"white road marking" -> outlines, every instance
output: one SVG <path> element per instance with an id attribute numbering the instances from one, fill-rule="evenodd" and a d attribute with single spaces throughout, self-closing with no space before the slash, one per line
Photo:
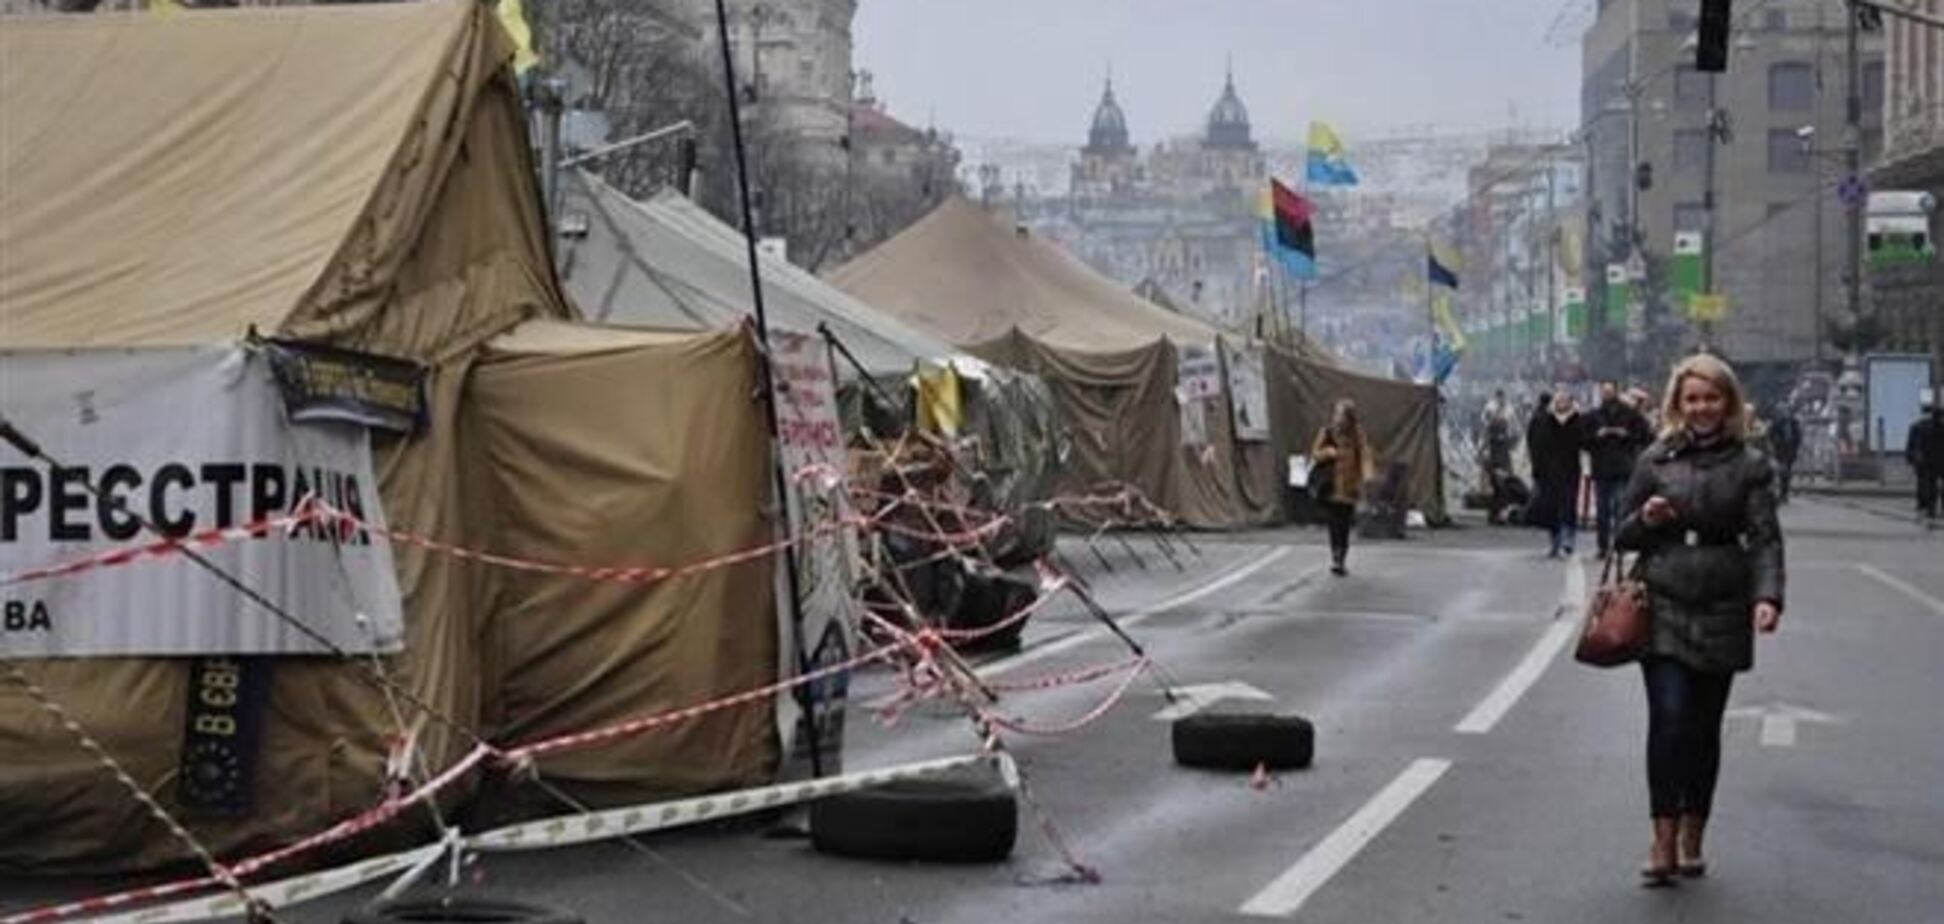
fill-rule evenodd
<path id="1" fill-rule="evenodd" d="M 1762 746 L 1774 748 L 1793 747 L 1797 742 L 1797 723 L 1828 724 L 1841 724 L 1843 719 L 1813 710 L 1784 703 L 1778 703 L 1768 706 L 1731 709 L 1725 714 L 1730 718 L 1760 718 L 1760 742 Z"/>
<path id="2" fill-rule="evenodd" d="M 1265 702 L 1274 701 L 1274 696 L 1249 684 L 1240 682 L 1219 683 L 1183 686 L 1172 689 L 1175 701 L 1152 716 L 1155 721 L 1169 722 L 1192 715 L 1221 701 L 1234 699 Z"/>
<path id="3" fill-rule="evenodd" d="M 1944 617 L 1944 600 L 1939 599 L 1908 583 L 1873 566 L 1865 564 L 1856 564 L 1855 567 L 1864 574 L 1900 592 L 1929 609 L 1940 617 Z"/>
<path id="4" fill-rule="evenodd" d="M 1286 557 L 1293 550 L 1289 547 L 1280 547 L 1268 551 L 1253 562 L 1239 567 L 1202 585 L 1116 620 L 1121 627 L 1125 629 L 1155 616 L 1189 604 L 1232 586 Z M 977 677 L 986 678 L 1032 664 L 1108 635 L 1104 626 L 1079 632 L 977 668 Z"/>
<path id="5" fill-rule="evenodd" d="M 1510 674 L 1455 726 L 1454 731 L 1460 734 L 1485 734 L 1490 732 L 1496 725 L 1535 683 L 1577 633 L 1580 627 L 1579 613 L 1584 609 L 1587 592 L 1587 582 L 1584 566 L 1575 560 L 1566 564 L 1565 584 L 1560 601 L 1560 612 L 1553 623 Z"/>
<path id="6" fill-rule="evenodd" d="M 1418 759 L 1338 828 L 1320 842 L 1286 871 L 1241 907 L 1241 914 L 1265 917 L 1287 917 L 1293 915 L 1300 907 L 1438 780 L 1451 766 L 1451 761 L 1440 759 Z"/>

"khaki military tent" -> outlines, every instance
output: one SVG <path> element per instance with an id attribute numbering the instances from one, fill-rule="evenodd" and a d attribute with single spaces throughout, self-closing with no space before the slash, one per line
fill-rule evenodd
<path id="1" fill-rule="evenodd" d="M 1009 512 L 1045 498 L 1056 462 L 1054 410 L 1044 385 L 1031 376 L 997 368 L 848 294 L 778 256 L 759 256 L 768 319 L 773 328 L 814 335 L 826 327 L 856 360 L 834 357 L 837 377 L 847 384 L 850 408 L 864 406 L 861 378 L 868 375 L 896 399 L 910 394 L 904 382 L 916 369 L 952 365 L 961 390 L 962 433 L 978 435 L 979 502 Z M 577 229 L 562 236 L 561 253 L 563 285 L 585 315 L 594 320 L 691 330 L 718 329 L 747 322 L 753 312 L 745 237 L 682 195 L 666 189 L 644 200 L 633 199 L 584 171 L 563 183 L 563 225 Z M 998 544 L 1031 550 L 1048 548 L 1052 540 L 1051 517 L 1030 514 L 1021 518 L 1023 535 L 1003 534 Z"/>
<path id="2" fill-rule="evenodd" d="M 1436 392 L 1348 372 L 1309 339 L 1294 333 L 1289 346 L 1266 348 L 1141 299 L 1025 229 L 1007 227 L 963 199 L 955 199 L 890 241 L 831 273 L 833 283 L 994 362 L 1039 371 L 1056 388 L 1076 433 L 1077 478 L 1131 483 L 1196 526 L 1229 528 L 1273 517 L 1287 454 L 1307 451 L 1309 439 L 1337 397 L 1352 397 L 1362 406 L 1379 454 L 1410 465 L 1409 503 L 1430 513 L 1444 510 L 1437 482 Z M 1266 443 L 1237 441 L 1233 428 L 1237 395 L 1231 386 L 1207 409 L 1205 445 L 1185 448 L 1174 392 L 1185 352 L 1218 346 L 1226 367 L 1242 351 L 1262 350 L 1272 440 Z"/>
<path id="3" fill-rule="evenodd" d="M 673 190 L 663 190 L 643 201 L 632 199 L 590 173 L 577 172 L 563 179 L 562 225 L 585 229 L 566 234 L 560 242 L 563 285 L 586 317 L 599 322 L 694 330 L 717 329 L 743 324 L 752 314 L 751 284 L 744 236 Z M 874 376 L 907 374 L 921 361 L 965 360 L 975 367 L 983 364 L 952 346 L 856 300 L 785 260 L 766 255 L 760 258 L 768 322 L 779 328 L 814 335 L 826 324 Z"/>
<path id="4" fill-rule="evenodd" d="M 1184 446 L 1178 369 L 1185 350 L 1212 356 L 1222 337 L 1214 327 L 1154 305 L 1095 272 L 1068 253 L 1022 229 L 1008 228 L 966 200 L 952 199 L 900 235 L 830 274 L 833 283 L 991 361 L 1040 374 L 1056 392 L 1075 444 L 1068 485 L 1076 490 L 1107 482 L 1128 483 L 1196 527 L 1227 528 L 1265 522 L 1275 515 L 1276 465 L 1268 443 L 1241 443 L 1234 438 L 1228 388 L 1202 409 L 1206 439 Z"/>
<path id="5" fill-rule="evenodd" d="M 5 17 L 0 23 L 0 411 L 7 411 L 8 357 L 91 348 L 241 346 L 251 332 L 415 360 L 428 366 L 425 425 L 415 437 L 372 436 L 385 512 L 393 526 L 456 543 L 584 564 L 598 556 L 702 557 L 742 548 L 766 533 L 749 512 L 765 485 L 747 337 L 656 337 L 518 326 L 574 315 L 555 281 L 508 43 L 485 5 L 462 0 L 191 13 L 170 17 Z M 382 663 L 399 686 L 455 724 L 503 742 L 606 721 L 775 675 L 769 580 L 727 570 L 674 589 L 593 588 L 487 569 L 400 544 L 394 549 L 405 617 L 403 651 Z M 197 837 L 222 854 L 265 846 L 315 831 L 380 799 L 390 739 L 411 736 L 386 696 L 338 658 L 276 657 L 266 700 L 252 812 L 222 817 L 182 812 Z M 56 724 L 10 683 L 0 689 L 0 866 L 104 872 L 186 861 L 186 853 Z M 183 659 L 122 657 L 15 661 L 84 724 L 145 787 L 175 809 L 190 669 Z M 773 720 L 761 710 L 710 720 L 660 742 L 565 756 L 541 767 L 596 794 L 691 790 L 758 778 L 775 766 Z M 420 758 L 435 771 L 471 747 L 467 734 L 404 706 Z M 736 401 L 701 393 L 736 380 Z M 0 448 L 4 466 L 31 464 Z"/>

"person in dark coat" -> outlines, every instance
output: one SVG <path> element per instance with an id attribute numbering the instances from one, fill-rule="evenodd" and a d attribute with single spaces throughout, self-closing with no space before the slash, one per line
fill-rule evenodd
<path id="1" fill-rule="evenodd" d="M 1803 432 L 1800 420 L 1792 406 L 1785 404 L 1779 407 L 1774 419 L 1770 424 L 1769 434 L 1778 474 L 1778 503 L 1786 504 L 1790 498 L 1794 469 L 1798 460 L 1803 440 Z"/>
<path id="2" fill-rule="evenodd" d="M 1940 491 L 1939 481 L 1944 479 L 1944 403 L 1934 398 L 1927 405 L 1926 414 L 1913 423 L 1908 431 L 1905 454 L 1917 478 L 1917 510 L 1925 518 L 1936 518 Z"/>
<path id="3" fill-rule="evenodd" d="M 1676 366 L 1667 393 L 1661 438 L 1644 454 L 1626 491 L 1616 548 L 1640 553 L 1634 573 L 1645 583 L 1651 623 L 1650 642 L 1641 662 L 1649 707 L 1647 761 L 1654 843 L 1641 873 L 1648 885 L 1667 885 L 1675 875 L 1704 876 L 1703 839 L 1719 772 L 1722 718 L 1735 674 L 1753 667 L 1755 634 L 1776 631 L 1784 608 L 1784 545 L 1776 510 L 1773 465 L 1747 443 L 1747 415 L 1742 389 L 1732 369 L 1719 358 L 1699 354 Z"/>
<path id="4" fill-rule="evenodd" d="M 1539 425 L 1549 411 L 1552 401 L 1552 392 L 1544 392 L 1539 395 L 1526 425 L 1523 439 L 1528 465 L 1528 471 L 1533 475 L 1532 494 L 1525 512 L 1524 523 L 1531 526 L 1543 526 L 1542 519 L 1544 499 L 1540 495 L 1542 488 L 1537 476 L 1540 469 L 1536 441 Z"/>
<path id="5" fill-rule="evenodd" d="M 1562 388 L 1552 394 L 1550 406 L 1542 410 L 1529 429 L 1528 448 L 1532 458 L 1539 525 L 1548 529 L 1550 537 L 1549 558 L 1573 556 L 1578 523 L 1580 490 L 1583 478 L 1582 454 L 1587 444 L 1587 419 L 1580 413 L 1570 392 Z"/>
<path id="6" fill-rule="evenodd" d="M 1637 457 L 1654 441 L 1646 417 L 1622 399 L 1616 382 L 1608 381 L 1600 385 L 1600 405 L 1589 414 L 1588 428 L 1591 432 L 1589 450 L 1596 497 L 1596 515 L 1599 550 L 1603 558 L 1611 552 L 1611 538 L 1618 519 L 1619 501 L 1633 473 Z"/>
<path id="7" fill-rule="evenodd" d="M 1509 488 L 1509 482 L 1514 477 L 1512 455 L 1515 440 L 1510 410 L 1501 402 L 1495 401 L 1486 414 L 1484 433 L 1484 463 L 1491 494 L 1488 510 L 1488 523 L 1499 524 L 1507 506 L 1516 502 L 1514 494 Z"/>

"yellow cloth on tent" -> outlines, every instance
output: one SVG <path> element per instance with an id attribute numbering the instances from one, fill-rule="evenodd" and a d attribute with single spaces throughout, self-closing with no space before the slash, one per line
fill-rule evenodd
<path id="1" fill-rule="evenodd" d="M 919 371 L 915 377 L 918 395 L 917 424 L 923 431 L 956 437 L 963 423 L 963 405 L 959 379 L 954 368 L 948 364 L 938 369 Z"/>

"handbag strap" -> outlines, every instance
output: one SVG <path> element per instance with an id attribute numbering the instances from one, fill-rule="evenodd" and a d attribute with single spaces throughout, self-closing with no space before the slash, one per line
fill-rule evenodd
<path id="1" fill-rule="evenodd" d="M 1626 570 L 1624 564 L 1625 554 L 1615 549 L 1605 560 L 1600 580 L 1600 586 L 1610 586 L 1618 583 L 1618 579 Z"/>

